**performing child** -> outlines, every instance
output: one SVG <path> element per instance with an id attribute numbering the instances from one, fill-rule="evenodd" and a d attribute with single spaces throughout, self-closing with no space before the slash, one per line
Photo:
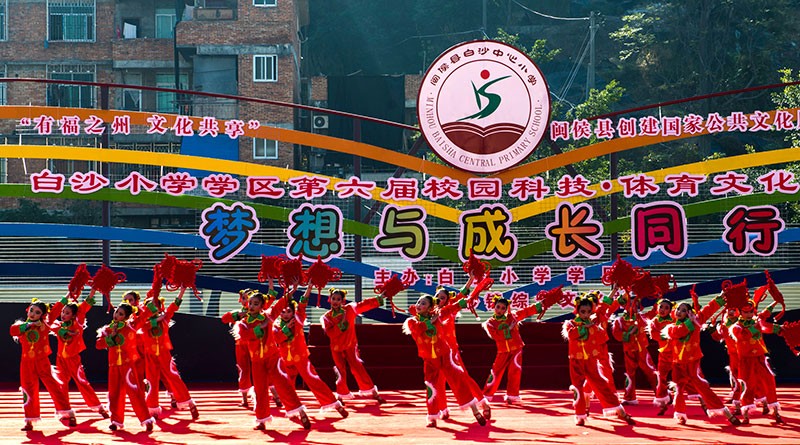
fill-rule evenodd
<path id="1" fill-rule="evenodd" d="M 292 300 L 287 300 L 280 313 L 280 317 L 273 322 L 272 331 L 282 360 L 286 365 L 294 367 L 302 378 L 321 406 L 320 411 L 336 410 L 344 418 L 348 417 L 348 412 L 326 384 L 320 379 L 314 367 L 309 360 L 309 352 L 303 329 L 303 325 L 306 319 L 306 308 L 311 289 L 310 285 L 306 290 L 299 303 Z"/>
<path id="2" fill-rule="evenodd" d="M 383 298 L 379 296 L 365 299 L 360 302 L 345 303 L 347 290 L 331 288 L 329 294 L 330 310 L 320 317 L 320 322 L 326 334 L 330 340 L 330 349 L 335 364 L 336 382 L 336 392 L 339 399 L 350 399 L 354 397 L 347 386 L 347 367 L 348 363 L 359 389 L 359 395 L 372 397 L 380 404 L 386 403 L 384 399 L 380 396 L 360 357 L 355 330 L 357 316 L 372 309 L 380 307 L 384 304 Z"/>
<path id="3" fill-rule="evenodd" d="M 33 431 L 33 422 L 41 420 L 40 416 L 39 381 L 44 384 L 54 403 L 57 416 L 64 425 L 73 427 L 77 425 L 74 411 L 70 407 L 69 399 L 64 386 L 51 365 L 49 357 L 51 353 L 48 336 L 53 319 L 48 319 L 49 306 L 35 298 L 26 310 L 27 316 L 25 320 L 19 320 L 10 327 L 10 335 L 21 345 L 22 349 L 20 364 L 20 389 L 23 398 L 24 420 L 25 424 L 21 431 Z"/>
<path id="4" fill-rule="evenodd" d="M 66 295 L 49 310 L 54 314 L 60 313 L 60 320 L 56 320 L 51 327 L 58 340 L 58 347 L 56 365 L 59 375 L 63 381 L 65 394 L 69 395 L 69 380 L 74 380 L 87 406 L 93 411 L 97 412 L 105 419 L 109 418 L 109 414 L 101 404 L 98 397 L 86 377 L 80 354 L 86 349 L 83 337 L 86 321 L 86 315 L 95 303 L 91 295 L 78 304 L 70 301 Z"/>
<path id="5" fill-rule="evenodd" d="M 109 409 L 111 416 L 110 430 L 115 431 L 124 427 L 125 398 L 126 393 L 134 412 L 138 419 L 148 432 L 152 431 L 155 420 L 149 413 L 145 398 L 145 388 L 143 378 L 138 373 L 135 364 L 139 358 L 137 350 L 137 335 L 133 329 L 127 322 L 133 313 L 133 307 L 126 303 L 122 303 L 116 309 L 113 315 L 113 319 L 109 324 L 98 329 L 97 349 L 108 349 L 108 389 Z"/>
<path id="6" fill-rule="evenodd" d="M 685 424 L 687 420 L 685 400 L 689 385 L 699 393 L 709 416 L 724 415 L 732 425 L 738 425 L 742 422 L 724 406 L 721 400 L 711 389 L 708 382 L 700 377 L 700 360 L 703 356 L 700 346 L 700 333 L 703 325 L 725 302 L 723 297 L 719 296 L 711 301 L 696 314 L 691 303 L 684 302 L 679 304 L 675 312 L 676 318 L 675 322 L 662 329 L 662 335 L 670 339 L 667 348 L 671 349 L 673 362 L 672 377 L 677 387 L 674 403 L 674 418 L 681 424 Z"/>
<path id="7" fill-rule="evenodd" d="M 587 417 L 587 406 L 583 389 L 587 380 L 601 404 L 604 416 L 614 415 L 632 425 L 636 423 L 625 410 L 618 399 L 613 381 L 608 381 L 601 376 L 598 364 L 598 358 L 602 351 L 602 344 L 609 340 L 602 321 L 595 322 L 591 318 L 597 304 L 597 292 L 584 294 L 574 300 L 576 318 L 563 322 L 562 334 L 569 344 L 570 379 L 572 384 L 570 388 L 573 392 L 574 398 L 575 421 L 576 425 L 583 426 Z"/>
<path id="8" fill-rule="evenodd" d="M 448 316 L 450 312 L 460 310 L 461 306 L 457 304 L 451 304 L 441 311 L 437 312 L 434 308 L 434 298 L 429 295 L 423 295 L 417 302 L 413 308 L 412 316 L 406 319 L 403 328 L 403 332 L 412 337 L 416 343 L 419 357 L 423 359 L 425 382 L 427 389 L 427 411 L 428 427 L 436 428 L 436 421 L 441 415 L 441 407 L 440 398 L 444 396 L 437 389 L 436 383 L 442 373 L 447 383 L 452 389 L 460 409 L 470 408 L 478 423 L 482 426 L 486 424 L 486 419 L 478 408 L 479 401 L 472 395 L 467 381 L 472 379 L 466 372 L 464 368 L 456 364 L 452 359 L 453 353 L 444 338 L 442 323 L 440 319 Z"/>

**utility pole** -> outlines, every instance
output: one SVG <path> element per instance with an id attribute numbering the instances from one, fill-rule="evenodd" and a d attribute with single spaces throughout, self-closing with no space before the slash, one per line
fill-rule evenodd
<path id="1" fill-rule="evenodd" d="M 596 65 L 595 42 L 595 35 L 598 27 L 596 23 L 596 13 L 591 10 L 589 20 L 590 21 L 589 28 L 589 63 L 587 69 L 586 98 L 588 99 L 590 90 L 595 88 L 595 73 Z"/>

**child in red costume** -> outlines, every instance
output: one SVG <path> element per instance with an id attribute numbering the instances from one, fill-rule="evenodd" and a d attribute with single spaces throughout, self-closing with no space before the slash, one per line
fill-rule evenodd
<path id="1" fill-rule="evenodd" d="M 664 329 L 675 322 L 673 311 L 675 307 L 675 303 L 665 298 L 660 298 L 656 304 L 657 312 L 649 321 L 648 332 L 651 339 L 657 342 L 659 353 L 657 361 L 657 384 L 655 396 L 653 403 L 660 407 L 658 415 L 663 415 L 668 408 L 671 398 L 669 392 L 669 376 L 672 371 L 673 363 L 673 354 L 670 345 L 669 339 L 663 332 Z"/>
<path id="2" fill-rule="evenodd" d="M 442 328 L 442 336 L 452 353 L 451 359 L 456 366 L 467 370 L 461 357 L 460 350 L 457 340 L 455 329 L 456 322 L 461 310 L 467 307 L 467 296 L 474 279 L 471 275 L 469 280 L 459 292 L 449 291 L 441 286 L 437 287 L 434 298 L 435 310 L 439 315 Z M 491 417 L 491 410 L 488 399 L 486 398 L 482 389 L 473 379 L 469 379 L 464 382 L 475 399 L 479 401 L 483 417 L 488 421 Z M 445 373 L 440 373 L 438 380 L 435 384 L 437 393 L 441 395 L 438 399 L 441 419 L 449 419 L 449 410 L 447 406 L 446 385 Z M 451 305 L 458 308 L 447 309 Z"/>
<path id="3" fill-rule="evenodd" d="M 247 311 L 225 313 L 222 318 L 223 323 L 233 323 L 235 338 L 247 346 L 251 364 L 255 400 L 256 430 L 266 430 L 265 423 L 271 421 L 269 388 L 270 384 L 274 385 L 283 403 L 288 418 L 298 418 L 305 429 L 310 429 L 311 425 L 304 407 L 300 402 L 293 383 L 289 379 L 282 364 L 273 336 L 271 326 L 277 316 L 287 304 L 286 297 L 279 299 L 267 312 L 262 311 L 267 300 L 263 293 L 253 291 L 248 294 Z M 270 297 L 275 295 L 270 279 Z"/>
<path id="4" fill-rule="evenodd" d="M 674 418 L 681 424 L 685 424 L 687 420 L 685 400 L 689 384 L 698 391 L 709 416 L 724 415 L 733 426 L 742 423 L 724 405 L 720 399 L 711 389 L 708 382 L 700 376 L 700 360 L 703 356 L 700 346 L 700 334 L 702 325 L 709 319 L 724 302 L 724 297 L 720 296 L 711 301 L 696 314 L 691 304 L 685 302 L 679 304 L 676 310 L 676 321 L 662 329 L 662 335 L 670 339 L 667 348 L 671 349 L 673 364 L 672 377 L 677 387 L 674 403 Z"/>
<path id="5" fill-rule="evenodd" d="M 97 349 L 108 349 L 108 364 L 109 368 L 108 387 L 109 410 L 111 414 L 111 423 L 110 428 L 113 432 L 124 427 L 125 398 L 126 394 L 138 419 L 148 432 L 152 431 L 155 420 L 149 413 L 145 399 L 145 387 L 143 379 L 138 373 L 135 366 L 136 361 L 140 359 L 137 352 L 137 333 L 126 323 L 133 313 L 133 309 L 128 303 L 121 303 L 114 312 L 113 319 L 110 324 L 98 329 Z"/>
<path id="6" fill-rule="evenodd" d="M 282 360 L 288 365 L 292 365 L 296 370 L 320 404 L 320 412 L 334 409 L 344 418 L 348 417 L 348 412 L 326 384 L 320 379 L 314 367 L 309 360 L 309 352 L 303 328 L 306 318 L 306 308 L 309 296 L 312 288 L 309 286 L 299 303 L 290 300 L 283 308 L 278 319 L 272 324 L 272 331 Z"/>
<path id="7" fill-rule="evenodd" d="M 482 324 L 489 337 L 495 341 L 497 349 L 497 353 L 489 376 L 483 389 L 483 393 L 488 397 L 492 397 L 497 390 L 504 373 L 508 370 L 508 376 L 506 394 L 504 399 L 506 403 L 512 404 L 521 400 L 519 394 L 522 369 L 522 360 L 524 344 L 519 333 L 519 324 L 523 319 L 542 312 L 542 305 L 538 302 L 523 309 L 513 312 L 507 312 L 510 304 L 506 298 L 500 297 L 494 297 L 494 315 Z"/>
<path id="8" fill-rule="evenodd" d="M 590 317 L 591 321 L 596 324 L 606 332 L 608 331 L 608 322 L 611 315 L 619 309 L 620 305 L 626 301 L 626 296 L 613 297 L 616 293 L 613 289 L 610 294 L 604 296 L 598 291 L 591 292 L 586 295 L 591 295 L 595 302 L 595 308 L 593 313 Z M 597 356 L 598 370 L 603 381 L 615 392 L 614 379 L 614 366 L 613 355 L 608 349 L 608 335 L 605 333 L 605 340 L 597 343 L 599 353 Z M 589 411 L 593 390 L 591 382 L 587 378 L 583 390 L 587 416 Z"/>
<path id="9" fill-rule="evenodd" d="M 252 393 L 251 363 L 247 345 L 245 341 L 231 329 L 231 333 L 235 339 L 235 353 L 236 365 L 238 373 L 238 387 L 242 400 L 239 406 L 246 408 L 250 408 L 249 399 L 248 395 Z M 242 312 L 247 312 L 248 294 L 253 291 L 250 289 L 239 290 L 239 303 L 242 307 Z M 233 329 L 235 325 L 231 323 Z"/>
<path id="10" fill-rule="evenodd" d="M 64 425 L 77 426 L 74 412 L 71 408 L 65 387 L 59 379 L 49 360 L 51 352 L 48 337 L 53 315 L 47 320 L 49 306 L 45 303 L 34 299 L 27 311 L 27 317 L 25 321 L 17 321 L 10 328 L 10 334 L 22 347 L 20 366 L 20 391 L 22 392 L 25 424 L 21 431 L 33 431 L 33 422 L 40 420 L 39 380 L 43 382 L 53 401 L 56 409 L 56 414 Z"/>
<path id="11" fill-rule="evenodd" d="M 440 394 L 435 383 L 439 380 L 439 375 L 444 374 L 447 383 L 452 389 L 457 402 L 462 409 L 469 407 L 480 425 L 486 425 L 486 419 L 478 408 L 479 401 L 473 396 L 466 381 L 471 379 L 463 367 L 456 363 L 453 359 L 453 352 L 448 345 L 444 337 L 441 318 L 446 318 L 450 313 L 459 311 L 462 307 L 458 303 L 449 305 L 443 310 L 438 312 L 434 310 L 434 298 L 428 295 L 424 295 L 417 302 L 412 311 L 412 316 L 406 319 L 403 326 L 403 332 L 412 336 L 417 346 L 419 357 L 423 359 L 424 367 L 425 384 L 427 388 L 427 411 L 428 427 L 436 427 L 436 419 L 441 416 Z"/>
<path id="12" fill-rule="evenodd" d="M 380 404 L 385 403 L 365 368 L 363 362 L 360 358 L 355 330 L 357 316 L 372 309 L 383 306 L 384 302 L 382 297 L 367 298 L 359 302 L 344 304 L 347 293 L 345 290 L 331 288 L 329 294 L 330 310 L 320 317 L 320 322 L 326 334 L 330 340 L 330 349 L 335 365 L 337 398 L 342 399 L 352 399 L 353 395 L 347 385 L 347 363 L 359 387 L 359 396 L 370 396 Z"/>
<path id="13" fill-rule="evenodd" d="M 622 404 L 637 404 L 636 391 L 636 384 L 637 370 L 641 370 L 655 393 L 658 386 L 658 380 L 654 363 L 648 351 L 649 341 L 647 337 L 647 323 L 635 306 L 615 319 L 612 325 L 612 333 L 616 340 L 622 342 L 626 374 L 626 386 Z M 654 405 L 658 405 L 658 401 L 654 401 Z"/>
<path id="14" fill-rule="evenodd" d="M 767 322 L 776 303 L 772 304 L 754 318 L 757 307 L 753 300 L 748 300 L 748 304 L 741 308 L 741 316 L 737 322 L 730 327 L 729 334 L 735 341 L 739 362 L 739 377 L 742 382 L 743 392 L 740 400 L 745 423 L 749 423 L 749 412 L 755 409 L 754 395 L 757 390 L 765 395 L 768 407 L 772 409 L 776 424 L 784 423 L 780 413 L 780 406 L 777 399 L 775 378 L 766 357 L 768 351 L 764 343 L 762 333 L 780 333 L 780 327 L 776 324 Z"/>
<path id="15" fill-rule="evenodd" d="M 598 365 L 598 359 L 604 352 L 603 343 L 607 342 L 608 338 L 606 331 L 602 327 L 602 319 L 597 323 L 591 319 L 597 303 L 597 293 L 589 293 L 576 298 L 574 303 L 576 318 L 564 322 L 562 330 L 563 337 L 568 340 L 570 369 L 571 388 L 574 396 L 575 423 L 579 426 L 584 425 L 587 417 L 587 412 L 584 391 L 581 390 L 588 381 L 600 401 L 605 417 L 614 414 L 619 418 L 624 420 L 631 425 L 635 425 L 634 421 L 621 405 L 613 385 L 613 381 L 609 382 L 601 376 Z"/>
<path id="16" fill-rule="evenodd" d="M 68 297 L 64 296 L 60 301 L 53 305 L 50 312 L 54 314 L 61 312 L 60 320 L 56 320 L 51 327 L 58 340 L 58 347 L 56 365 L 58 372 L 64 383 L 64 392 L 69 396 L 69 383 L 70 379 L 74 380 L 85 402 L 90 409 L 99 413 L 104 419 L 109 418 L 109 414 L 101 404 L 95 392 L 86 377 L 82 363 L 80 353 L 86 349 L 83 337 L 87 313 L 94 304 L 94 298 L 87 298 L 79 304 L 68 302 Z"/>
<path id="17" fill-rule="evenodd" d="M 193 420 L 197 420 L 199 415 L 195 402 L 192 400 L 186 385 L 181 378 L 171 352 L 173 348 L 169 335 L 169 330 L 172 319 L 183 300 L 178 296 L 165 310 L 163 299 L 159 298 L 148 298 L 140 311 L 141 329 L 140 340 L 144 345 L 146 369 L 146 376 L 149 386 L 146 396 L 147 403 L 150 414 L 156 418 L 161 415 L 161 408 L 159 404 L 159 389 L 162 378 L 178 408 L 189 409 Z"/>
<path id="18" fill-rule="evenodd" d="M 123 294 L 122 301 L 132 307 L 133 312 L 128 321 L 128 323 L 134 330 L 138 334 L 142 334 L 143 324 L 145 320 L 144 317 L 141 317 L 142 303 L 139 292 L 135 291 L 129 291 Z M 145 379 L 146 371 L 145 347 L 143 341 L 137 341 L 137 353 L 139 358 L 136 362 L 135 365 L 137 372 L 141 378 Z"/>
<path id="19" fill-rule="evenodd" d="M 729 378 L 731 387 L 731 391 L 727 397 L 728 401 L 734 403 L 734 414 L 741 414 L 741 404 L 740 399 L 742 392 L 739 382 L 739 358 L 735 339 L 730 334 L 730 329 L 739 319 L 739 310 L 736 308 L 727 308 L 723 319 L 717 322 L 712 333 L 712 339 L 719 342 L 723 342 L 726 348 L 729 360 L 729 364 L 726 368 L 729 374 Z"/>

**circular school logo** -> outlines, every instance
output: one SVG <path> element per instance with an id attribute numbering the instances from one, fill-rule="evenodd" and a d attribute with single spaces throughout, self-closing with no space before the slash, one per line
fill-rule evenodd
<path id="1" fill-rule="evenodd" d="M 512 46 L 497 41 L 474 41 L 459 44 L 447 50 L 431 65 L 421 82 L 417 103 L 418 117 L 422 134 L 436 154 L 446 162 L 460 169 L 479 174 L 498 172 L 515 166 L 529 156 L 542 140 L 550 117 L 550 100 L 548 87 L 542 73 L 529 57 Z"/>

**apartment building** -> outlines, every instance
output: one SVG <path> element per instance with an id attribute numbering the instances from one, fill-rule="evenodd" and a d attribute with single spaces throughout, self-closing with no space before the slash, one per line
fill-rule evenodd
<path id="1" fill-rule="evenodd" d="M 171 88 L 181 89 L 259 98 L 285 102 L 300 102 L 300 29 L 307 22 L 307 1 L 298 0 L 0 0 L 0 76 L 98 82 Z M 214 116 L 220 119 L 258 120 L 264 125 L 295 128 L 296 117 L 292 109 L 261 105 L 240 101 L 134 89 L 110 88 L 108 107 L 125 110 Z M 9 82 L 0 86 L 0 104 L 101 108 L 101 89 L 93 86 Z M 240 137 L 230 159 L 294 167 L 295 155 L 293 145 Z M 46 139 L 14 122 L 0 122 L 0 141 L 65 145 L 99 146 L 95 138 L 60 136 L 56 130 Z M 191 153 L 191 145 L 173 135 L 113 135 L 108 144 L 121 148 Z M 8 182 L 22 182 L 21 172 L 39 167 L 29 162 L 26 169 L 16 168 L 11 160 L 5 167 Z"/>

